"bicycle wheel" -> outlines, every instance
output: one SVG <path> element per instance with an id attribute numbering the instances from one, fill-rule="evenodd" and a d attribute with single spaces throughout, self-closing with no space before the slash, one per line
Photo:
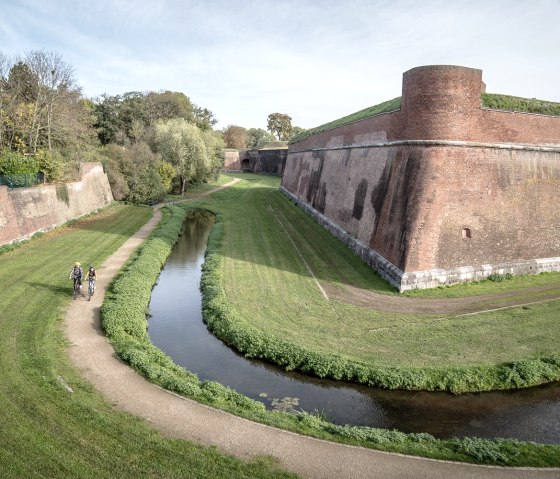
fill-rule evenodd
<path id="1" fill-rule="evenodd" d="M 93 296 L 94 292 L 93 282 L 91 281 L 89 281 L 88 292 L 88 301 L 90 301 L 92 296 Z"/>

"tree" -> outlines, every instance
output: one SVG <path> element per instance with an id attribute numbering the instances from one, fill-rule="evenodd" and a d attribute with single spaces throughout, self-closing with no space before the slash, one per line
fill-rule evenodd
<path id="1" fill-rule="evenodd" d="M 210 177 L 214 177 L 217 179 L 219 172 L 224 166 L 224 152 L 225 144 L 221 134 L 219 132 L 212 130 L 204 130 L 202 133 L 202 138 L 205 143 L 209 158 L 209 165 L 205 177 L 200 180 L 203 181 L 207 181 Z"/>
<path id="2" fill-rule="evenodd" d="M 218 122 L 213 113 L 213 112 L 206 108 L 199 107 L 194 104 L 194 116 L 196 125 L 200 127 L 203 130 L 211 130 L 213 126 Z"/>
<path id="3" fill-rule="evenodd" d="M 103 146 L 114 142 L 118 131 L 122 130 L 123 126 L 123 122 L 120 116 L 120 110 L 121 98 L 119 95 L 111 96 L 104 94 L 95 101 L 95 126 L 98 132 L 99 139 Z"/>
<path id="4" fill-rule="evenodd" d="M 0 55 L 0 145 L 26 154 L 36 155 L 42 150 L 46 150 L 51 158 L 48 162 L 52 167 L 52 161 L 73 162 L 72 157 L 76 151 L 83 151 L 94 146 L 96 142 L 92 126 L 90 105 L 82 101 L 81 93 L 75 82 L 74 71 L 70 65 L 64 62 L 59 54 L 42 50 L 32 50 L 12 63 L 4 55 Z M 59 172 L 65 169 L 56 167 Z"/>
<path id="5" fill-rule="evenodd" d="M 32 112 L 32 129 L 29 133 L 29 148 L 32 153 L 36 153 L 38 146 L 44 143 L 50 152 L 53 148 L 53 135 L 56 129 L 55 123 L 60 117 L 65 105 L 80 101 L 81 93 L 76 85 L 73 68 L 63 60 L 58 53 L 41 50 L 35 50 L 27 53 L 25 59 L 26 63 L 37 80 L 35 97 Z M 76 117 L 67 120 L 77 121 Z M 59 120 L 58 127 L 62 126 Z"/>
<path id="6" fill-rule="evenodd" d="M 0 148 L 5 144 L 5 125 L 6 111 L 5 111 L 9 104 L 9 98 L 8 75 L 11 68 L 11 63 L 9 58 L 0 51 Z"/>
<path id="7" fill-rule="evenodd" d="M 292 119 L 289 115 L 280 113 L 273 113 L 268 115 L 267 124 L 267 128 L 271 133 L 276 134 L 279 140 L 287 140 L 291 136 L 292 126 L 291 121 Z"/>
<path id="8" fill-rule="evenodd" d="M 146 95 L 145 100 L 147 105 L 146 108 L 148 115 L 149 125 L 154 125 L 159 120 L 169 120 L 173 118 L 182 118 L 190 122 L 195 122 L 194 111 L 194 107 L 188 96 L 180 92 L 164 91 L 158 92 L 150 92 Z"/>
<path id="9" fill-rule="evenodd" d="M 271 133 L 263 129 L 259 128 L 252 128 L 247 131 L 248 137 L 247 147 L 251 149 L 258 148 L 265 143 L 271 141 L 276 141 L 276 137 Z"/>
<path id="10" fill-rule="evenodd" d="M 248 137 L 247 130 L 241 126 L 233 125 L 228 125 L 223 131 L 223 138 L 225 142 L 226 148 L 241 150 L 247 148 Z"/>
<path id="11" fill-rule="evenodd" d="M 307 130 L 304 130 L 306 129 L 296 126 L 295 125 L 292 129 L 292 131 L 289 139 L 287 140 L 290 140 L 296 136 L 297 135 Z"/>
<path id="12" fill-rule="evenodd" d="M 163 160 L 172 164 L 175 168 L 180 178 L 181 185 L 180 188 L 181 195 L 184 193 L 187 182 L 196 181 L 200 181 L 202 173 L 210 170 L 210 157 L 203 139 L 201 130 L 195 125 L 189 123 L 185 120 L 181 118 L 157 123 L 155 129 L 155 142 L 158 151 L 161 155 Z"/>
<path id="13" fill-rule="evenodd" d="M 169 163 L 164 161 L 160 161 L 157 167 L 157 170 L 162 180 L 162 184 L 166 192 L 172 191 L 171 190 L 173 179 L 177 176 L 177 172 L 173 166 L 173 165 Z"/>
<path id="14" fill-rule="evenodd" d="M 13 99 L 19 103 L 29 103 L 34 101 L 37 97 L 37 93 L 38 79 L 29 66 L 21 60 L 20 60 L 11 67 L 7 80 L 9 90 Z"/>

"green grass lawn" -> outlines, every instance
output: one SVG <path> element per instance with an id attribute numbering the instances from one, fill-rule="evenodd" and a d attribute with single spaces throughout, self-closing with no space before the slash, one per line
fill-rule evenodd
<path id="1" fill-rule="evenodd" d="M 67 275 L 74 260 L 99 265 L 151 216 L 151 209 L 119 205 L 60 229 L 0 255 L 0 399 L 0 477 L 14 478 L 29 477 L 163 477 L 291 477 L 266 460 L 247 463 L 185 441 L 168 440 L 147 426 L 143 420 L 115 411 L 70 364 L 66 353 L 68 346 L 60 329 L 64 310 L 71 298 L 71 283 Z M 524 343 L 536 357 L 550 349 L 550 339 L 538 335 L 558 336 L 553 324 L 554 309 L 547 302 L 521 311 L 508 310 L 475 317 L 444 319 L 426 316 L 382 313 L 332 300 L 327 302 L 297 250 L 302 254 L 319 283 L 343 289 L 350 284 L 396 297 L 395 292 L 346 248 L 277 192 L 278 179 L 256 175 L 241 175 L 245 181 L 197 203 L 220 211 L 225 232 L 222 285 L 233 308 L 250 326 L 322 352 L 338 352 L 358 361 L 385 361 L 390 364 L 414 360 L 416 365 L 437 364 L 432 355 L 442 358 L 441 345 L 446 346 L 445 357 L 455 357 L 454 361 L 487 361 L 476 357 L 474 344 L 500 343 L 501 354 L 507 356 L 508 348 L 521 355 Z M 425 435 L 420 438 L 389 431 L 366 428 L 336 427 L 307 414 L 300 417 L 255 413 L 253 419 L 326 438 L 430 457 L 521 465 L 558 465 L 557 446 L 523 445 L 503 459 L 494 457 L 495 450 L 517 449 L 517 445 L 486 442 L 468 453 L 469 441 L 438 441 Z M 509 288 L 520 288 L 524 284 L 510 283 Z M 501 288 L 508 287 L 506 282 L 496 284 Z M 446 290 L 432 294 L 446 295 Z M 502 336 L 491 337 L 498 330 Z"/>
<path id="2" fill-rule="evenodd" d="M 490 366 L 516 360 L 526 360 L 559 354 L 560 323 L 558 319 L 560 301 L 549 301 L 533 305 L 526 309 L 520 307 L 469 316 L 450 316 L 390 312 L 376 310 L 374 304 L 366 308 L 335 300 L 326 301 L 316 283 L 343 291 L 349 285 L 397 297 L 394 290 L 340 242 L 277 191 L 279 178 L 244 174 L 239 177 L 247 180 L 217 194 L 203 204 L 223 213 L 224 231 L 223 258 L 223 283 L 228 301 L 243 320 L 262 331 L 315 351 L 338 354 L 349 360 L 386 367 L 429 368 L 433 369 L 469 366 Z M 520 277 L 498 283 L 488 281 L 480 283 L 413 293 L 408 296 L 433 298 L 460 297 L 509 291 L 522 303 L 538 300 L 540 292 L 528 294 L 523 290 L 533 286 L 556 286 L 560 297 L 560 274 L 546 274 L 537 276 Z"/>
<path id="3" fill-rule="evenodd" d="M 69 362 L 66 352 L 68 346 L 60 329 L 64 309 L 71 300 L 72 283 L 67 276 L 74 261 L 99 265 L 152 215 L 151 208 L 116 205 L 64 228 L 60 228 L 0 256 L 0 477 L 5 478 L 185 478 L 237 477 L 242 478 L 295 477 L 279 470 L 266 460 L 248 463 L 220 454 L 214 448 L 204 448 L 185 441 L 165 439 L 139 419 L 116 411 L 86 382 Z M 64 385 L 70 386 L 73 392 L 68 391 Z"/>
<path id="4" fill-rule="evenodd" d="M 189 185 L 186 189 L 184 195 L 176 194 L 171 194 L 167 195 L 165 201 L 170 202 L 184 199 L 189 198 L 193 196 L 210 190 L 216 187 L 224 184 L 230 181 L 233 178 L 226 174 L 220 174 L 216 180 L 206 183 L 202 183 L 195 185 Z"/>

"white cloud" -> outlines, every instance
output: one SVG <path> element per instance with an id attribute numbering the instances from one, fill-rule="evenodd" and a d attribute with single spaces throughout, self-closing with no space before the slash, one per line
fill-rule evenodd
<path id="1" fill-rule="evenodd" d="M 75 67 L 78 81 L 88 96 L 160 89 L 183 91 L 197 104 L 211 109 L 220 121 L 219 127 L 236 124 L 248 127 L 265 127 L 267 114 L 277 111 L 290 114 L 295 125 L 311 127 L 400 95 L 402 73 L 416 66 L 428 64 L 453 64 L 482 68 L 488 91 L 560 101 L 560 94 L 555 84 L 560 72 L 556 49 L 560 41 L 560 34 L 556 26 L 560 5 L 556 0 L 514 1 L 499 0 L 462 2 L 450 0 L 338 1 L 249 0 L 245 1 L 118 0 L 84 1 L 0 0 L 3 15 L 0 19 L 1 50 L 12 55 L 39 48 L 56 51 Z"/>

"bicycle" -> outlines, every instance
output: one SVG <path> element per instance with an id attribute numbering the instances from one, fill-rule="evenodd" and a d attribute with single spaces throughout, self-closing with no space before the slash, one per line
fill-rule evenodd
<path id="1" fill-rule="evenodd" d="M 88 281 L 88 301 L 90 301 L 95 291 L 95 284 L 96 280 L 94 278 L 90 278 Z"/>
<path id="2" fill-rule="evenodd" d="M 73 297 L 74 301 L 76 299 L 79 294 L 80 296 L 80 282 L 79 278 L 74 278 Z"/>

